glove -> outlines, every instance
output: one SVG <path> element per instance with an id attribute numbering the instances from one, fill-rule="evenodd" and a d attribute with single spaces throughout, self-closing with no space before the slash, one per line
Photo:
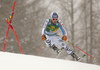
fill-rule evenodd
<path id="1" fill-rule="evenodd" d="M 62 38 L 62 40 L 66 41 L 67 40 L 67 36 L 65 34 Z"/>
<path id="2" fill-rule="evenodd" d="M 44 33 L 42 36 L 42 41 L 45 41 L 46 39 L 46 37 Z"/>

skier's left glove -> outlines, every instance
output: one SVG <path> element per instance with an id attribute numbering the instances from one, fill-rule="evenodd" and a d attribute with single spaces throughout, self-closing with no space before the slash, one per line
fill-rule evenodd
<path id="1" fill-rule="evenodd" d="M 67 36 L 65 34 L 62 38 L 62 40 L 67 41 Z"/>

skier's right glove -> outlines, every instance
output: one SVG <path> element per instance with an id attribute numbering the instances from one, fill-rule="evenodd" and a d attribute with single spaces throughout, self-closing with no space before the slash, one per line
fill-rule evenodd
<path id="1" fill-rule="evenodd" d="M 46 37 L 44 33 L 42 36 L 42 41 L 45 41 L 46 39 Z"/>

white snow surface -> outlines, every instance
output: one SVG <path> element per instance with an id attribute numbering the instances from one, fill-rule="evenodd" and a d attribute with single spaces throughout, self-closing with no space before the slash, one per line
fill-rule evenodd
<path id="1" fill-rule="evenodd" d="M 100 70 L 100 66 L 96 65 L 83 63 L 74 61 L 63 60 L 59 59 L 51 58 L 42 57 L 29 55 L 19 54 L 10 53 L 6 52 L 0 52 L 0 70 Z"/>

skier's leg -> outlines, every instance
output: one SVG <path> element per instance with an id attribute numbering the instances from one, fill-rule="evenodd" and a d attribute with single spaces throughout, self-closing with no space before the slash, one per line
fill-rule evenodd
<path id="1" fill-rule="evenodd" d="M 54 44 L 52 38 L 52 36 L 47 36 L 46 34 L 46 38 L 47 38 L 45 42 L 46 44 L 47 45 L 54 50 L 54 51 L 59 50 Z M 57 51 L 57 53 L 58 53 L 58 52 Z"/>
<path id="2" fill-rule="evenodd" d="M 76 58 L 77 61 L 80 60 L 80 56 L 79 58 L 73 51 L 70 55 L 74 58 Z"/>
<path id="3" fill-rule="evenodd" d="M 54 43 L 61 47 L 65 49 L 68 54 L 71 54 L 72 52 L 72 50 L 67 46 L 66 45 L 64 41 L 58 36 L 60 35 L 55 35 L 53 39 Z"/>
<path id="4" fill-rule="evenodd" d="M 55 35 L 53 39 L 54 42 L 59 46 L 65 49 L 67 53 L 73 57 L 74 58 L 76 58 L 76 60 L 79 60 L 79 57 L 67 46 L 66 45 L 64 41 L 57 35 Z"/>

